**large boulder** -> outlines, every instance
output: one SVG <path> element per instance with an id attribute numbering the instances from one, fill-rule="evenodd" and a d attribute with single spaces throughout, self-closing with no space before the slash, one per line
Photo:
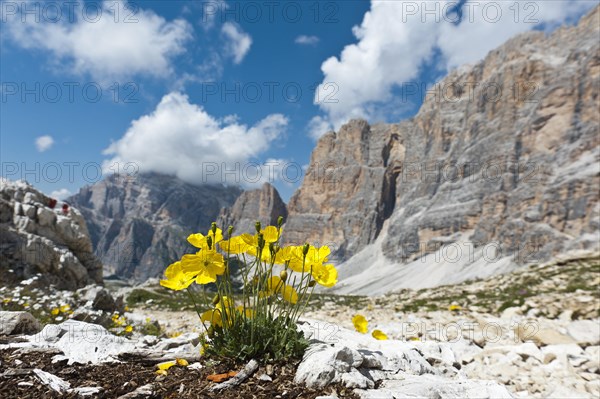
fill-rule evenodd
<path id="1" fill-rule="evenodd" d="M 60 207 L 56 207 L 56 201 L 40 192 L 24 181 L 13 182 L 3 178 L 0 181 L 0 269 L 4 278 L 0 277 L 0 281 L 7 279 L 9 270 L 11 278 L 20 279 L 29 279 L 40 272 L 47 282 L 61 289 L 75 289 L 93 283 L 102 283 L 102 264 L 93 254 L 92 245 L 84 218 L 76 208 L 68 207 L 64 210 Z"/>

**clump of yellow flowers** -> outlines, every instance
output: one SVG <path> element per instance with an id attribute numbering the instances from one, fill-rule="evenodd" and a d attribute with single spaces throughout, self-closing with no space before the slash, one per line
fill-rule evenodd
<path id="1" fill-rule="evenodd" d="M 277 226 L 262 227 L 258 221 L 255 226 L 256 233 L 233 236 L 233 227 L 229 227 L 226 234 L 214 223 L 206 234 L 192 234 L 186 240 L 198 249 L 196 253 L 184 255 L 182 259 L 168 266 L 165 272 L 165 279 L 160 282 L 162 286 L 174 290 L 186 290 L 196 305 L 196 309 L 206 333 L 203 337 L 203 347 L 206 354 L 239 359 L 258 358 L 273 360 L 298 357 L 302 355 L 307 344 L 302 333 L 298 331 L 296 323 L 303 311 L 316 285 L 331 287 L 337 283 L 337 269 L 327 261 L 331 251 L 327 246 L 317 247 L 306 244 L 299 246 L 282 246 L 281 242 L 283 218 L 279 217 Z M 207 308 L 200 310 L 190 286 L 194 283 L 203 287 L 205 295 L 201 296 Z M 241 288 L 234 293 L 231 270 L 237 269 L 241 280 Z M 216 293 L 210 302 L 206 294 L 206 286 L 214 287 Z"/>

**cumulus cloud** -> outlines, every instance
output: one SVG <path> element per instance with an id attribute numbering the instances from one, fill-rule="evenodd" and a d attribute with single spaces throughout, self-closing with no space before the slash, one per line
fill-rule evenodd
<path id="1" fill-rule="evenodd" d="M 62 189 L 52 191 L 50 195 L 50 197 L 55 198 L 61 200 L 63 200 L 67 198 L 72 195 L 72 192 L 65 188 L 60 188 Z"/>
<path id="2" fill-rule="evenodd" d="M 130 78 L 135 74 L 162 77 L 169 76 L 172 71 L 172 58 L 185 51 L 184 45 L 192 36 L 191 24 L 181 18 L 169 21 L 150 10 L 145 10 L 135 6 L 134 11 L 126 9 L 127 2 L 107 0 L 89 7 L 84 14 L 81 3 L 70 3 L 74 9 L 70 13 L 66 7 L 57 22 L 53 22 L 50 17 L 36 21 L 35 15 L 17 13 L 9 17 L 6 26 L 8 35 L 19 47 L 48 51 L 53 57 L 53 62 L 61 67 L 70 69 L 79 74 L 88 74 L 99 81 L 106 81 Z M 25 2 L 19 7 L 35 7 Z M 69 21 L 69 16 L 74 16 L 74 21 Z"/>
<path id="3" fill-rule="evenodd" d="M 315 116 L 309 121 L 308 128 L 308 133 L 310 137 L 316 140 L 324 134 L 329 131 L 333 130 L 333 126 L 327 118 L 320 116 Z"/>
<path id="4" fill-rule="evenodd" d="M 316 45 L 320 41 L 319 37 L 315 36 L 300 35 L 295 39 L 295 43 L 297 44 L 308 45 Z"/>
<path id="5" fill-rule="evenodd" d="M 35 141 L 35 145 L 38 151 L 40 152 L 44 152 L 50 149 L 54 143 L 54 139 L 49 135 L 42 135 L 44 136 L 37 137 Z"/>
<path id="6" fill-rule="evenodd" d="M 250 49 L 252 42 L 250 35 L 243 31 L 238 25 L 231 22 L 225 22 L 222 27 L 221 32 L 228 40 L 225 46 L 226 50 L 233 59 L 235 64 L 239 65 Z"/>
<path id="7" fill-rule="evenodd" d="M 330 57 L 321 66 L 324 78 L 315 95 L 315 102 L 325 114 L 320 121 L 311 121 L 312 128 L 325 120 L 337 129 L 350 118 L 360 117 L 370 119 L 376 117 L 379 109 L 393 101 L 393 89 L 417 79 L 427 63 L 432 61 L 434 55 L 439 55 L 447 71 L 465 63 L 474 63 L 485 57 L 487 53 L 518 33 L 541 27 L 549 29 L 565 22 L 570 22 L 594 6 L 595 2 L 564 0 L 540 2 L 521 1 L 517 2 L 501 2 L 488 0 L 466 1 L 459 12 L 453 12 L 457 2 L 437 1 L 433 2 L 395 1 L 384 1 L 372 0 L 370 9 L 365 15 L 361 24 L 352 29 L 358 42 L 346 46 L 338 57 Z M 330 94 L 332 84 L 338 88 L 335 101 L 321 101 Z M 315 131 L 309 126 L 309 132 Z"/>
<path id="8" fill-rule="evenodd" d="M 105 170 L 116 163 L 124 164 L 130 162 L 135 163 L 141 172 L 156 172 L 173 175 L 192 183 L 244 183 L 245 174 L 252 173 L 247 165 L 268 149 L 272 143 L 279 139 L 285 132 L 288 122 L 287 118 L 279 113 L 269 115 L 252 126 L 242 124 L 234 117 L 218 119 L 210 115 L 200 106 L 190 103 L 187 96 L 178 92 L 173 92 L 164 96 L 153 112 L 134 121 L 122 138 L 111 144 L 103 153 L 112 157 L 104 163 Z"/>

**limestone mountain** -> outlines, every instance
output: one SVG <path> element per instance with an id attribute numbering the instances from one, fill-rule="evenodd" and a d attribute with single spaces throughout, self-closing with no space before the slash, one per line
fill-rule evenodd
<path id="1" fill-rule="evenodd" d="M 192 185 L 173 177 L 154 173 L 137 175 L 131 178 L 113 175 L 93 185 L 82 188 L 80 192 L 67 200 L 80 209 L 87 221 L 96 255 L 102 260 L 105 275 L 113 274 L 122 278 L 129 278 L 139 281 L 162 275 L 166 266 L 194 249 L 184 239 L 192 232 L 204 232 L 217 217 L 221 208 L 232 205 L 241 193 L 241 188 L 218 185 Z"/>
<path id="2" fill-rule="evenodd" d="M 520 264 L 540 262 L 560 252 L 598 248 L 600 227 L 600 116 L 599 112 L 600 74 L 600 19 L 598 6 L 575 26 L 560 28 L 548 35 L 534 31 L 518 35 L 487 55 L 480 63 L 455 70 L 431 89 L 416 117 L 394 124 L 369 125 L 366 121 L 353 120 L 336 132 L 328 132 L 318 142 L 302 185 L 289 202 L 285 237 L 292 242 L 311 242 L 328 243 L 337 248 L 338 257 L 348 260 L 340 269 L 340 291 L 366 293 L 383 292 L 403 287 L 417 287 L 451 283 L 510 270 Z"/>
<path id="3" fill-rule="evenodd" d="M 272 225 L 276 225 L 279 215 L 287 219 L 287 209 L 277 190 L 270 183 L 264 183 L 260 189 L 250 190 L 243 192 L 238 198 L 232 207 L 222 209 L 218 219 L 217 223 L 224 231 L 228 226 L 233 225 L 235 229 L 235 234 L 250 233 L 255 233 L 255 225 L 256 221 L 260 221 L 263 226 Z"/>
<path id="4" fill-rule="evenodd" d="M 76 289 L 92 283 L 102 284 L 102 264 L 93 254 L 92 243 L 82 214 L 76 208 L 59 206 L 56 200 L 49 197 L 40 192 L 24 181 L 15 182 L 2 178 L 0 184 L 0 282 L 4 285 L 35 277 L 43 284 L 52 285 L 59 289 Z"/>

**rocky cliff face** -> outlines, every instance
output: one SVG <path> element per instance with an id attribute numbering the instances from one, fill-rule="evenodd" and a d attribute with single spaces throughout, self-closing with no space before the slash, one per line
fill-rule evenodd
<path id="1" fill-rule="evenodd" d="M 322 137 L 313 153 L 310 166 L 302 186 L 291 199 L 286 234 L 291 241 L 331 243 L 340 248 L 339 255 L 345 259 L 357 254 L 361 264 L 348 268 L 356 283 L 367 278 L 368 268 L 377 262 L 402 266 L 430 254 L 443 252 L 442 247 L 461 245 L 463 249 L 452 249 L 460 267 L 433 267 L 426 272 L 439 275 L 457 273 L 463 278 L 478 277 L 519 264 L 537 262 L 561 252 L 576 249 L 597 248 L 600 228 L 600 207 L 599 203 L 600 117 L 598 112 L 600 87 L 599 11 L 598 7 L 574 27 L 561 28 L 548 36 L 541 32 L 529 32 L 513 38 L 476 65 L 454 71 L 431 90 L 417 116 L 398 124 L 369 126 L 365 121 L 351 121 L 337 132 L 331 132 Z M 387 269 L 386 274 L 409 275 L 410 271 L 399 266 Z M 510 260 L 497 267 L 486 267 L 491 259 L 505 259 L 510 256 Z M 419 282 L 408 278 L 405 284 L 398 279 L 396 287 Z M 429 284 L 438 284 L 452 280 L 440 278 Z M 469 266 L 476 264 L 478 272 Z"/>
<path id="2" fill-rule="evenodd" d="M 120 277 L 142 281 L 150 277 L 160 276 L 167 265 L 193 249 L 184 239 L 191 233 L 206 230 L 217 217 L 221 208 L 232 205 L 241 192 L 239 188 L 214 185 L 196 186 L 185 183 L 176 178 L 157 174 L 142 174 L 130 179 L 116 176 L 111 176 L 96 184 L 84 188 L 68 200 L 79 208 L 87 220 L 96 255 L 103 261 L 105 275 L 114 274 Z"/>
<path id="3" fill-rule="evenodd" d="M 9 283 L 13 280 L 26 279 L 40 273 L 44 282 L 60 289 L 76 289 L 92 283 L 102 283 L 102 264 L 92 253 L 92 245 L 85 222 L 81 213 L 73 207 L 63 208 L 53 200 L 23 181 L 13 182 L 2 178 L 0 182 L 0 268 L 2 276 L 0 282 Z"/>
<path id="4" fill-rule="evenodd" d="M 251 190 L 243 192 L 235 202 L 233 206 L 222 209 L 217 220 L 217 224 L 225 231 L 230 225 L 234 226 L 236 235 L 244 233 L 255 233 L 255 225 L 256 221 L 260 221 L 263 226 L 272 225 L 276 225 L 279 215 L 287 219 L 287 211 L 286 206 L 276 189 L 270 183 L 264 183 L 260 189 Z"/>

